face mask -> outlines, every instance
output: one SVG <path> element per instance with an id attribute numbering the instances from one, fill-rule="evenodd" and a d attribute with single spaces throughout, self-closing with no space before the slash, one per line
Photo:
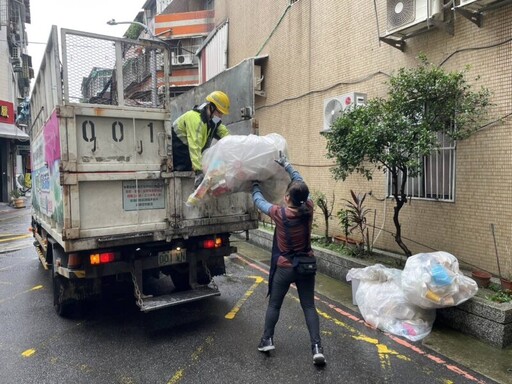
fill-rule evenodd
<path id="1" fill-rule="evenodd" d="M 212 119 L 211 119 L 215 126 L 217 126 L 221 124 L 221 119 L 217 116 L 213 116 Z"/>

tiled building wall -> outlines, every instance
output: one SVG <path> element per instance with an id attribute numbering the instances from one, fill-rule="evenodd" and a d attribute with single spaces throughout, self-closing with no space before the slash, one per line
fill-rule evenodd
<path id="1" fill-rule="evenodd" d="M 311 189 L 324 192 L 330 201 L 335 191 L 335 212 L 340 208 L 352 189 L 358 192 L 373 192 L 367 199 L 368 206 L 376 210 L 376 247 L 399 252 L 391 233 L 395 232 L 392 220 L 394 203 L 392 199 L 382 200 L 386 194 L 386 176 L 377 172 L 371 182 L 353 174 L 344 182 L 334 180 L 329 170 L 332 161 L 326 158 L 325 140 L 319 133 L 323 124 L 323 102 L 325 98 L 354 91 L 367 93 L 368 98 L 386 95 L 386 79 L 400 67 L 415 66 L 418 53 L 425 53 L 430 60 L 448 71 L 464 69 L 469 64 L 468 76 L 475 88 L 486 86 L 493 92 L 491 116 L 498 119 L 512 112 L 512 5 L 486 13 L 482 28 L 478 27 L 460 15 L 446 14 L 453 19 L 454 35 L 442 29 L 435 29 L 407 40 L 404 52 L 379 41 L 379 34 L 384 35 L 386 27 L 385 0 L 377 0 L 378 16 L 371 2 L 327 0 L 323 1 L 299 0 L 287 9 L 290 0 L 231 1 L 216 0 L 216 22 L 229 18 L 229 66 L 235 65 L 245 58 L 258 55 L 269 55 L 264 68 L 266 98 L 257 97 L 256 110 L 260 136 L 277 131 L 288 141 L 290 160 L 305 178 Z M 512 257 L 512 117 L 501 123 L 484 128 L 469 139 L 457 143 L 456 186 L 455 203 L 414 200 L 405 206 L 400 213 L 403 238 L 413 253 L 435 250 L 444 250 L 454 254 L 459 260 L 493 272 L 498 272 L 490 224 L 495 223 L 499 254 L 503 259 Z M 323 234 L 323 219 L 318 208 L 316 214 L 317 232 Z M 341 233 L 338 221 L 335 217 L 331 222 L 332 234 Z"/>
<path id="2" fill-rule="evenodd" d="M 9 52 L 9 48 L 7 42 L 7 37 L 6 28 L 2 28 L 0 31 L 0 70 L 2 73 L 0 76 L 0 100 L 11 100 L 12 96 L 12 85 L 10 58 Z"/>

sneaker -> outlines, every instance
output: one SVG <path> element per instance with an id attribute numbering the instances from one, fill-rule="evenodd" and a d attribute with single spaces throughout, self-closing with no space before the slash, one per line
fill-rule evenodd
<path id="1" fill-rule="evenodd" d="M 259 345 L 258 346 L 258 350 L 262 352 L 267 352 L 275 349 L 275 348 L 272 337 L 268 337 L 270 338 L 262 338 Z"/>
<path id="2" fill-rule="evenodd" d="M 323 348 L 318 344 L 314 344 L 312 348 L 313 357 L 313 361 L 315 365 L 319 365 L 320 366 L 325 365 L 326 361 L 325 357 L 323 353 Z"/>

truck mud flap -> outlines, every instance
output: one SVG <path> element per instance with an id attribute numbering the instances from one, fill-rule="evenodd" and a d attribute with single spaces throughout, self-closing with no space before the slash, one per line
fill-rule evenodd
<path id="1" fill-rule="evenodd" d="M 220 292 L 218 289 L 205 286 L 193 290 L 178 292 L 166 295 L 151 297 L 143 297 L 141 304 L 137 303 L 142 312 L 148 312 L 176 305 L 199 300 L 215 296 L 220 296 Z"/>

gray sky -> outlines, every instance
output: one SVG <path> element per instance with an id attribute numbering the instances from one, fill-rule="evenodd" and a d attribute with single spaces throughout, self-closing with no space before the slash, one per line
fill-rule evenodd
<path id="1" fill-rule="evenodd" d="M 29 44 L 27 53 L 31 55 L 36 78 L 52 25 L 56 25 L 59 29 L 65 28 L 113 36 L 122 36 L 129 26 L 126 24 L 114 26 L 106 25 L 107 21 L 114 18 L 118 21 L 133 21 L 146 0 L 31 0 L 31 24 L 26 24 Z"/>

